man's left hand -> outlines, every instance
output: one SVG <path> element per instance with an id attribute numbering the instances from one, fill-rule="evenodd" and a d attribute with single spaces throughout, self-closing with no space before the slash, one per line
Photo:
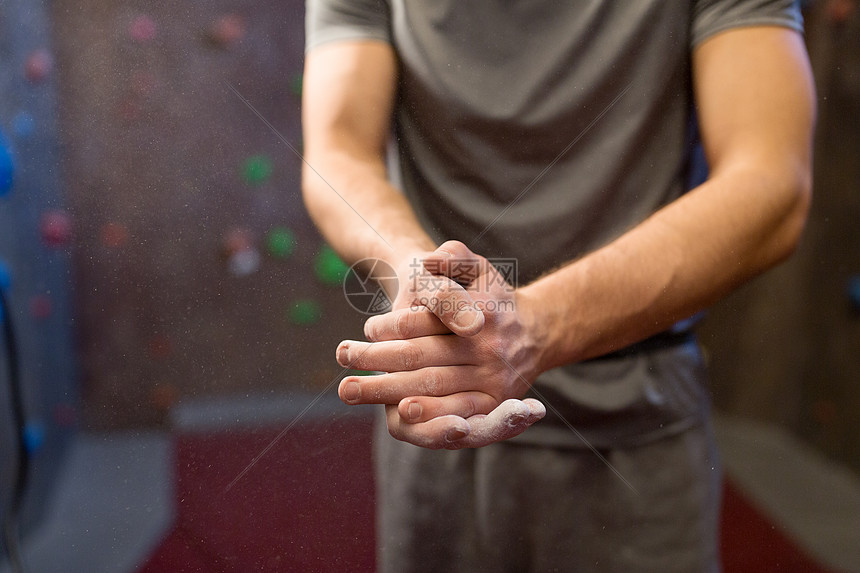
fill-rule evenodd
<path id="1" fill-rule="evenodd" d="M 439 301 L 425 301 L 368 319 L 364 332 L 370 342 L 344 341 L 338 346 L 337 357 L 341 365 L 359 369 L 381 371 L 386 374 L 345 378 L 340 384 L 339 395 L 346 404 L 386 404 L 389 430 L 394 437 L 423 447 L 453 449 L 481 446 L 516 436 L 545 415 L 545 407 L 534 399 L 520 400 L 538 374 L 538 345 L 530 315 L 517 293 L 486 258 L 476 255 L 461 243 L 449 240 L 424 260 L 424 267 L 435 275 L 452 279 L 465 287 L 473 302 L 484 313 L 484 326 L 478 333 L 468 337 L 451 334 L 428 308 Z"/>

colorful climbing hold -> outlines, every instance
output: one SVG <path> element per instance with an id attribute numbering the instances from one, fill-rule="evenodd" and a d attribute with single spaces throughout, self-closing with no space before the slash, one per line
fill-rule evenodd
<path id="1" fill-rule="evenodd" d="M 72 224 L 70 216 L 65 211 L 56 210 L 43 212 L 40 223 L 40 231 L 43 242 L 50 247 L 61 247 L 65 245 L 70 241 L 72 234 Z"/>
<path id="2" fill-rule="evenodd" d="M 150 392 L 150 402 L 155 408 L 161 411 L 166 411 L 171 409 L 179 399 L 180 394 L 177 388 L 171 384 L 167 383 L 162 383 L 154 386 Z"/>
<path id="3" fill-rule="evenodd" d="M 0 134 L 0 198 L 11 191 L 14 181 L 14 163 L 10 148 L 1 131 Z"/>
<path id="4" fill-rule="evenodd" d="M 245 34 L 245 23 L 244 18 L 234 13 L 223 15 L 210 26 L 206 33 L 207 38 L 215 45 L 222 48 L 227 48 L 243 38 Z"/>
<path id="5" fill-rule="evenodd" d="M 856 311 L 860 312 L 860 275 L 855 275 L 849 279 L 846 290 L 851 305 Z"/>
<path id="6" fill-rule="evenodd" d="M 241 251 L 252 249 L 254 245 L 253 234 L 248 228 L 242 227 L 234 227 L 227 232 L 222 240 L 222 251 L 225 257 L 229 257 Z"/>
<path id="7" fill-rule="evenodd" d="M 42 424 L 35 422 L 30 422 L 25 425 L 22 431 L 22 438 L 26 451 L 30 454 L 35 454 L 41 449 L 45 441 L 45 430 Z"/>
<path id="8" fill-rule="evenodd" d="M 10 269 L 7 264 L 0 260 L 0 290 L 7 291 L 11 287 L 12 281 L 12 274 Z"/>
<path id="9" fill-rule="evenodd" d="M 343 262 L 329 245 L 324 244 L 321 248 L 314 261 L 314 270 L 317 277 L 321 282 L 327 285 L 341 285 L 349 269 L 349 267 Z"/>
<path id="10" fill-rule="evenodd" d="M 257 185 L 261 184 L 268 180 L 272 172 L 272 163 L 270 159 L 263 155 L 255 155 L 248 158 L 243 162 L 241 171 L 242 177 L 247 184 Z"/>
<path id="11" fill-rule="evenodd" d="M 105 247 L 112 248 L 119 248 L 126 244 L 129 238 L 129 231 L 124 225 L 113 222 L 108 222 L 103 225 L 100 231 L 100 238 L 101 242 Z"/>
<path id="12" fill-rule="evenodd" d="M 146 15 L 138 15 L 130 24 L 128 30 L 129 36 L 136 42 L 143 43 L 148 42 L 154 39 L 157 33 L 157 26 L 154 20 L 150 17 Z"/>
<path id="13" fill-rule="evenodd" d="M 250 230 L 243 227 L 236 227 L 227 232 L 222 242 L 222 253 L 227 259 L 228 270 L 235 276 L 245 276 L 257 271 L 260 264 L 260 254 L 254 244 L 254 239 Z"/>
<path id="14" fill-rule="evenodd" d="M 259 269 L 261 256 L 256 249 L 252 248 L 239 251 L 230 256 L 228 263 L 228 268 L 232 275 L 241 277 L 249 275 L 255 272 Z"/>
<path id="15" fill-rule="evenodd" d="M 27 58 L 24 65 L 24 72 L 26 79 L 32 83 L 39 83 L 45 80 L 50 74 L 53 68 L 53 58 L 48 50 L 43 48 L 32 51 Z"/>
<path id="16" fill-rule="evenodd" d="M 13 117 L 11 125 L 13 133 L 18 137 L 25 138 L 32 136 L 35 131 L 36 125 L 35 119 L 28 112 L 23 111 L 18 113 Z"/>
<path id="17" fill-rule="evenodd" d="M 272 256 L 278 258 L 286 258 L 293 254 L 296 246 L 296 240 L 292 231 L 284 227 L 275 227 L 268 232 L 266 242 L 268 253 Z"/>
<path id="18" fill-rule="evenodd" d="M 4 293 L 10 289 L 12 281 L 12 276 L 11 271 L 7 265 L 0 259 L 0 290 L 4 291 Z M 4 319 L 3 307 L 0 305 L 0 323 L 2 323 Z"/>
<path id="19" fill-rule="evenodd" d="M 308 299 L 298 300 L 293 302 L 289 310 L 289 318 L 292 323 L 299 325 L 310 325 L 319 321 L 322 315 L 322 311 L 319 305 L 316 301 Z"/>
<path id="20" fill-rule="evenodd" d="M 49 317 L 53 311 L 53 305 L 49 296 L 42 294 L 33 296 L 30 300 L 30 313 L 36 320 L 43 320 Z"/>
<path id="21" fill-rule="evenodd" d="M 292 75 L 290 82 L 290 90 L 296 97 L 301 98 L 303 90 L 303 75 L 301 72 L 297 72 Z"/>
<path id="22" fill-rule="evenodd" d="M 851 16 L 856 8 L 854 0 L 829 0 L 826 5 L 825 10 L 828 19 L 833 23 L 841 23 L 847 21 Z"/>

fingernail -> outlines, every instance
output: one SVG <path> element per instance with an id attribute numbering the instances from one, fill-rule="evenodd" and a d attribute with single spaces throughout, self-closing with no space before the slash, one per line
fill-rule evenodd
<path id="1" fill-rule="evenodd" d="M 457 326 L 464 329 L 469 329 L 475 326 L 481 318 L 478 315 L 479 313 L 475 311 L 462 311 L 455 317 L 454 321 Z"/>
<path id="2" fill-rule="evenodd" d="M 338 353 L 337 357 L 339 364 L 345 365 L 349 364 L 350 360 L 350 352 L 348 344 L 342 344 L 338 349 Z"/>
<path id="3" fill-rule="evenodd" d="M 369 340 L 373 341 L 375 337 L 375 325 L 376 321 L 373 316 L 365 322 L 364 327 L 364 331 L 365 337 Z"/>
<path id="4" fill-rule="evenodd" d="M 417 419 L 421 416 L 422 408 L 418 402 L 412 402 L 408 407 L 407 412 L 408 418 L 411 420 Z"/>
<path id="5" fill-rule="evenodd" d="M 450 443 L 450 442 L 454 442 L 459 440 L 467 436 L 467 432 L 466 432 L 458 428 L 454 428 L 450 430 L 445 434 L 445 440 Z"/>
<path id="6" fill-rule="evenodd" d="M 341 391 L 342 398 L 346 401 L 350 402 L 355 401 L 359 399 L 361 394 L 361 390 L 360 386 L 357 382 L 351 381 L 344 385 Z"/>
<path id="7" fill-rule="evenodd" d="M 524 417 L 526 416 L 518 415 L 514 415 L 509 418 L 509 425 L 513 426 L 517 426 L 524 422 L 526 418 Z"/>

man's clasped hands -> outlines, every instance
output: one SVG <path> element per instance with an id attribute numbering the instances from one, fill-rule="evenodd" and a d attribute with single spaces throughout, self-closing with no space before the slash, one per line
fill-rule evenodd
<path id="1" fill-rule="evenodd" d="M 521 399 L 539 373 L 540 331 L 533 310 L 533 302 L 508 283 L 487 259 L 473 253 L 461 242 L 448 241 L 432 252 L 417 252 L 401 256 L 395 265 L 397 289 L 390 312 L 370 317 L 364 325 L 365 341 L 346 340 L 337 345 L 336 358 L 343 367 L 380 372 L 372 375 L 344 377 L 338 388 L 339 397 L 347 404 L 385 404 L 388 429 L 394 438 L 432 449 L 455 449 L 479 447 L 516 436 L 545 415 L 545 406 L 533 398 Z"/>

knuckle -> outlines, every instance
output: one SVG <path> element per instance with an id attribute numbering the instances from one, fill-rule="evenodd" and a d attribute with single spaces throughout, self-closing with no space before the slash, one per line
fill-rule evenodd
<path id="1" fill-rule="evenodd" d="M 412 315 L 415 314 L 411 311 L 401 313 L 396 319 L 394 326 L 396 334 L 398 338 L 404 338 L 408 336 L 412 329 Z"/>
<path id="2" fill-rule="evenodd" d="M 463 417 L 467 418 L 473 416 L 478 412 L 478 408 L 477 401 L 474 395 L 468 395 L 465 400 L 464 404 Z"/>
<path id="3" fill-rule="evenodd" d="M 406 370 L 410 370 L 419 367 L 423 361 L 423 352 L 416 344 L 405 342 L 400 344 L 398 351 L 402 366 Z"/>
<path id="4" fill-rule="evenodd" d="M 438 371 L 430 370 L 425 374 L 424 383 L 424 394 L 432 396 L 438 396 L 443 395 L 443 383 L 442 378 Z"/>

